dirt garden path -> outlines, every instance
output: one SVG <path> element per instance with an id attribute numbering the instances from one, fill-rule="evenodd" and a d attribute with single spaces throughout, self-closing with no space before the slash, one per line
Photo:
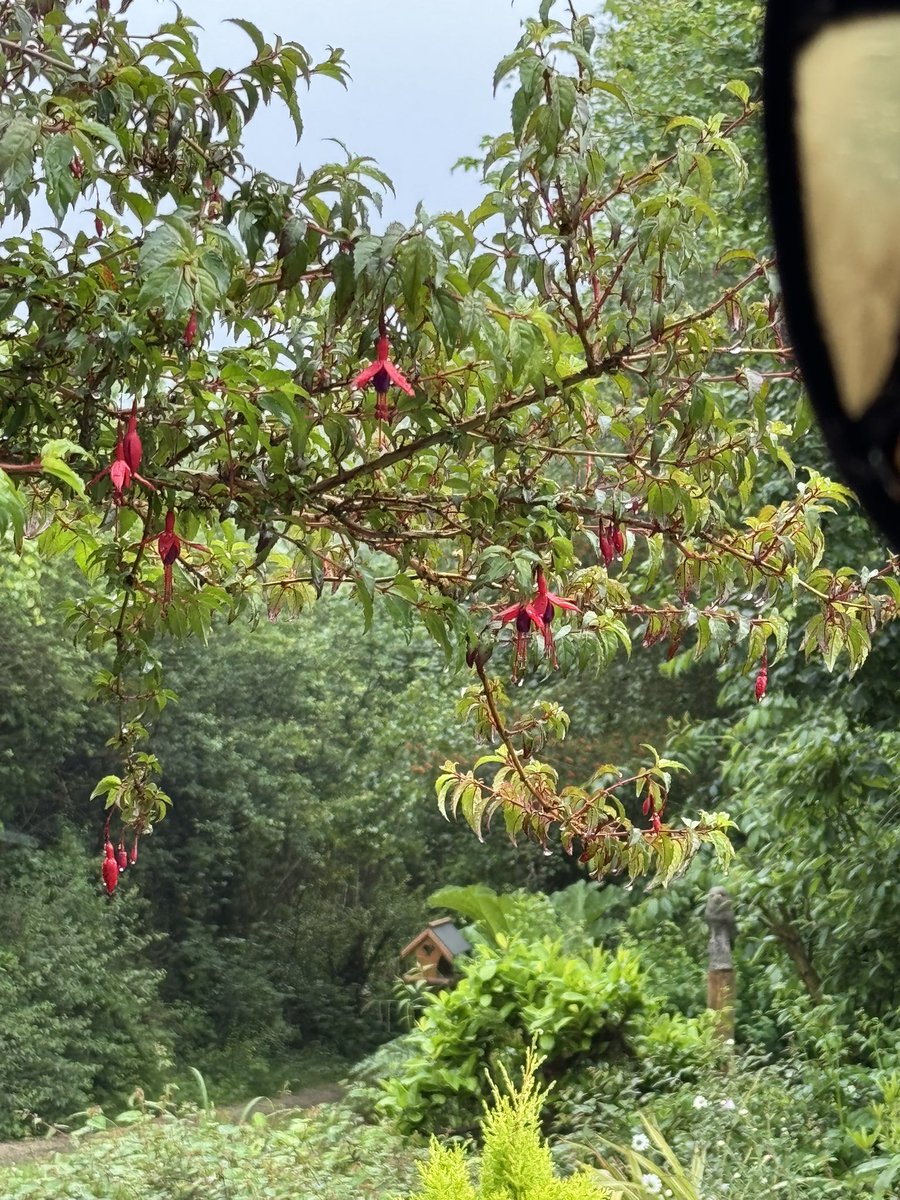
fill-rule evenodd
<path id="1" fill-rule="evenodd" d="M 37 1161 L 56 1153 L 66 1153 L 76 1149 L 82 1139 L 76 1144 L 65 1134 L 59 1133 L 50 1137 L 30 1138 L 0 1142 L 0 1170 L 6 1167 Z M 321 1084 L 282 1095 L 275 1100 L 260 1100 L 246 1115 L 256 1111 L 272 1113 L 292 1108 L 304 1109 L 335 1101 L 341 1098 L 343 1090 L 338 1084 Z M 217 1112 L 221 1120 L 226 1123 L 238 1121 L 244 1113 L 247 1104 L 218 1107 Z M 121 1130 L 112 1129 L 88 1135 L 92 1137 L 114 1137 L 128 1127 Z"/>

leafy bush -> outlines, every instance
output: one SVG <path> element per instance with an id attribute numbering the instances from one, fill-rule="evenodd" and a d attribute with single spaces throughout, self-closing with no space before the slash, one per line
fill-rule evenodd
<path id="1" fill-rule="evenodd" d="M 866 1154 L 866 1159 L 855 1167 L 854 1177 L 873 1183 L 873 1200 L 895 1194 L 900 1182 L 900 1072 L 879 1073 L 876 1080 L 880 1095 L 868 1105 L 864 1125 L 850 1130 L 850 1135 L 858 1148 Z"/>
<path id="2" fill-rule="evenodd" d="M 141 905 L 134 892 L 124 892 L 111 902 L 97 893 L 96 866 L 67 843 L 54 852 L 13 852 L 0 860 L 0 1080 L 0 1137 L 24 1133 L 23 1118 L 50 1121 L 72 1113 L 98 1098 L 123 1097 L 137 1084 L 158 1085 L 162 1068 L 168 1064 L 168 1049 L 158 992 L 161 974 L 141 962 L 150 938 L 136 931 Z"/>
<path id="3" fill-rule="evenodd" d="M 153 1121 L 139 1111 L 124 1112 L 119 1119 L 123 1127 L 114 1139 L 101 1133 L 86 1139 L 73 1153 L 57 1157 L 55 1161 L 0 1173 L 0 1192 L 5 1200 L 173 1200 L 323 1200 L 371 1200 L 399 1187 L 413 1187 L 416 1155 L 384 1130 L 367 1126 L 342 1107 L 331 1107 L 294 1116 L 254 1114 L 248 1123 L 221 1122 L 211 1110 L 189 1119 L 176 1119 L 171 1113 Z"/>
<path id="4" fill-rule="evenodd" d="M 497 933 L 496 945 L 478 944 L 462 966 L 462 977 L 457 988 L 431 995 L 415 1030 L 406 1039 L 414 1053 L 385 1083 L 381 1111 L 396 1119 L 402 1129 L 472 1128 L 478 1111 L 484 1070 L 513 1069 L 523 1065 L 526 1049 L 533 1042 L 545 1057 L 543 1072 L 550 1079 L 593 1062 L 613 1063 L 655 1058 L 663 1071 L 668 1060 L 703 1062 L 710 1041 L 704 1022 L 663 1014 L 647 991 L 639 959 L 634 951 L 622 948 L 613 953 L 591 945 L 567 954 L 560 942 L 545 938 L 533 941 Z"/>

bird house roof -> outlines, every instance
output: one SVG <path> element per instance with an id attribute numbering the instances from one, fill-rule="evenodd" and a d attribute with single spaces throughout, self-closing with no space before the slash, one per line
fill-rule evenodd
<path id="1" fill-rule="evenodd" d="M 432 922 L 414 938 L 401 952 L 401 958 L 413 953 L 427 939 L 435 941 L 451 961 L 458 955 L 467 953 L 471 948 L 468 942 L 453 922 L 452 918 L 446 917 Z"/>

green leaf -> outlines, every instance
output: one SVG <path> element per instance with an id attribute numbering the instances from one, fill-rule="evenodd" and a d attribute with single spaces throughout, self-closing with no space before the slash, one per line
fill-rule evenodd
<path id="1" fill-rule="evenodd" d="M 266 43 L 264 38 L 258 27 L 248 20 L 243 18 L 226 18 L 224 23 L 230 23 L 234 24 L 244 31 L 254 44 L 258 56 L 262 56 L 266 48 Z"/>
<path id="2" fill-rule="evenodd" d="M 38 136 L 38 126 L 28 117 L 23 114 L 17 114 L 8 124 L 0 137 L 0 176 L 6 188 L 11 192 L 19 191 L 32 176 L 34 159 L 34 149 Z"/>
<path id="3" fill-rule="evenodd" d="M 420 318 L 422 311 L 423 292 L 425 280 L 432 268 L 434 259 L 431 246 L 424 237 L 417 237 L 403 247 L 400 256 L 399 269 L 408 322 L 413 325 Z"/>
<path id="4" fill-rule="evenodd" d="M 102 123 L 82 117 L 78 120 L 76 128 L 80 131 L 103 142 L 117 151 L 120 157 L 125 157 L 119 138 L 115 131 Z"/>
<path id="5" fill-rule="evenodd" d="M 21 550 L 23 540 L 25 521 L 25 512 L 20 493 L 6 473 L 0 470 L 0 535 L 5 534 L 8 528 L 12 527 L 16 549 Z"/>
<path id="6" fill-rule="evenodd" d="M 72 138 L 67 134 L 57 134 L 50 137 L 44 142 L 42 157 L 46 183 L 48 202 L 57 220 L 61 222 L 66 212 L 80 192 L 79 182 L 73 176 L 70 168 L 75 153 Z"/>
<path id="7" fill-rule="evenodd" d="M 54 440 L 46 443 L 41 452 L 41 465 L 44 472 L 64 482 L 78 494 L 85 496 L 85 487 L 83 481 L 65 462 L 63 454 L 75 452 L 83 455 L 82 448 L 67 440 Z"/>
<path id="8" fill-rule="evenodd" d="M 725 89 L 738 97 L 745 106 L 749 103 L 750 91 L 749 87 L 743 80 L 730 80 L 724 86 Z"/>
<path id="9" fill-rule="evenodd" d="M 108 796 L 110 792 L 117 790 L 122 786 L 122 781 L 120 777 L 116 775 L 106 775 L 97 784 L 91 794 L 90 799 L 94 799 L 103 796 Z"/>

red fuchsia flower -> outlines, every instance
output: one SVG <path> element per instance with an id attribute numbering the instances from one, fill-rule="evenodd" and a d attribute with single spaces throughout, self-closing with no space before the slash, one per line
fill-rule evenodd
<path id="1" fill-rule="evenodd" d="M 556 609 L 575 612 L 580 611 L 577 605 L 563 597 L 549 591 L 542 567 L 537 569 L 537 594 L 531 603 L 541 619 L 545 650 L 554 668 L 558 667 L 556 652 L 551 625 Z"/>
<path id="2" fill-rule="evenodd" d="M 183 332 L 182 338 L 185 348 L 190 349 L 193 344 L 197 333 L 198 327 L 195 310 L 192 310 Z"/>
<path id="3" fill-rule="evenodd" d="M 755 695 L 758 703 L 765 697 L 768 679 L 767 670 L 767 652 L 764 651 L 755 683 Z"/>
<path id="4" fill-rule="evenodd" d="M 137 862 L 138 856 L 138 846 L 140 835 L 140 833 L 135 833 L 129 857 L 129 865 L 133 865 Z"/>
<path id="5" fill-rule="evenodd" d="M 208 553 L 207 547 L 197 543 L 182 540 L 175 531 L 175 513 L 173 509 L 168 509 L 165 519 L 164 530 L 157 535 L 151 535 L 143 540 L 143 545 L 155 538 L 158 552 L 164 567 L 163 612 L 169 605 L 173 597 L 173 568 L 175 563 L 181 556 L 182 548 L 186 545 L 198 550 Z"/>
<path id="6" fill-rule="evenodd" d="M 613 546 L 616 554 L 620 556 L 624 553 L 625 547 L 625 539 L 623 530 L 621 526 L 616 525 L 613 535 Z"/>
<path id="7" fill-rule="evenodd" d="M 409 395 L 414 395 L 414 389 L 407 379 L 389 359 L 390 344 L 383 327 L 376 343 L 376 360 L 357 375 L 351 382 L 351 387 L 362 389 L 371 384 L 374 388 L 376 395 L 376 407 L 375 414 L 377 419 L 387 421 L 391 419 L 393 413 L 387 402 L 388 394 L 392 383 Z"/>
<path id="8" fill-rule="evenodd" d="M 655 834 L 659 834 L 661 830 L 661 818 L 660 814 L 654 811 L 651 816 L 651 826 Z"/>
<path id="9" fill-rule="evenodd" d="M 102 875 L 104 884 L 108 895 L 113 893 L 117 885 L 119 874 L 119 868 L 112 843 L 108 839 L 105 844 L 105 857 L 102 867 Z"/>
<path id="10" fill-rule="evenodd" d="M 75 155 L 69 165 L 69 169 L 72 176 L 76 179 L 80 180 L 84 173 L 84 166 L 83 162 L 78 155 Z"/>
<path id="11" fill-rule="evenodd" d="M 495 619 L 505 624 L 515 621 L 516 632 L 512 677 L 514 681 L 520 680 L 520 672 L 527 663 L 528 646 L 532 625 L 544 634 L 545 627 L 543 618 L 533 602 L 519 602 L 501 611 Z"/>
<path id="12" fill-rule="evenodd" d="M 598 530 L 600 550 L 605 565 L 608 569 L 615 556 L 615 550 L 613 541 L 610 537 L 606 527 L 600 519 Z"/>
<path id="13" fill-rule="evenodd" d="M 104 233 L 104 227 L 103 222 L 99 215 L 97 215 L 94 222 L 95 226 L 96 235 L 98 238 L 102 238 Z"/>
<path id="14" fill-rule="evenodd" d="M 137 412 L 136 401 L 129 416 L 127 427 L 123 442 L 124 446 L 124 457 L 133 475 L 137 474 L 142 458 L 142 444 L 137 429 Z"/>
<path id="15" fill-rule="evenodd" d="M 134 479 L 152 492 L 156 490 L 153 484 L 137 472 L 130 464 L 128 460 L 127 439 L 120 436 L 115 448 L 113 461 L 90 481 L 89 487 L 108 474 L 113 487 L 113 500 L 116 505 L 121 505 L 124 497 L 124 492 L 128 490 Z M 140 452 L 136 461 L 140 463 Z M 138 438 L 138 448 L 140 443 Z"/>
<path id="16" fill-rule="evenodd" d="M 118 868 L 120 874 L 126 870 L 128 865 L 128 858 L 124 843 L 124 835 L 120 840 L 117 851 L 116 860 Z"/>

